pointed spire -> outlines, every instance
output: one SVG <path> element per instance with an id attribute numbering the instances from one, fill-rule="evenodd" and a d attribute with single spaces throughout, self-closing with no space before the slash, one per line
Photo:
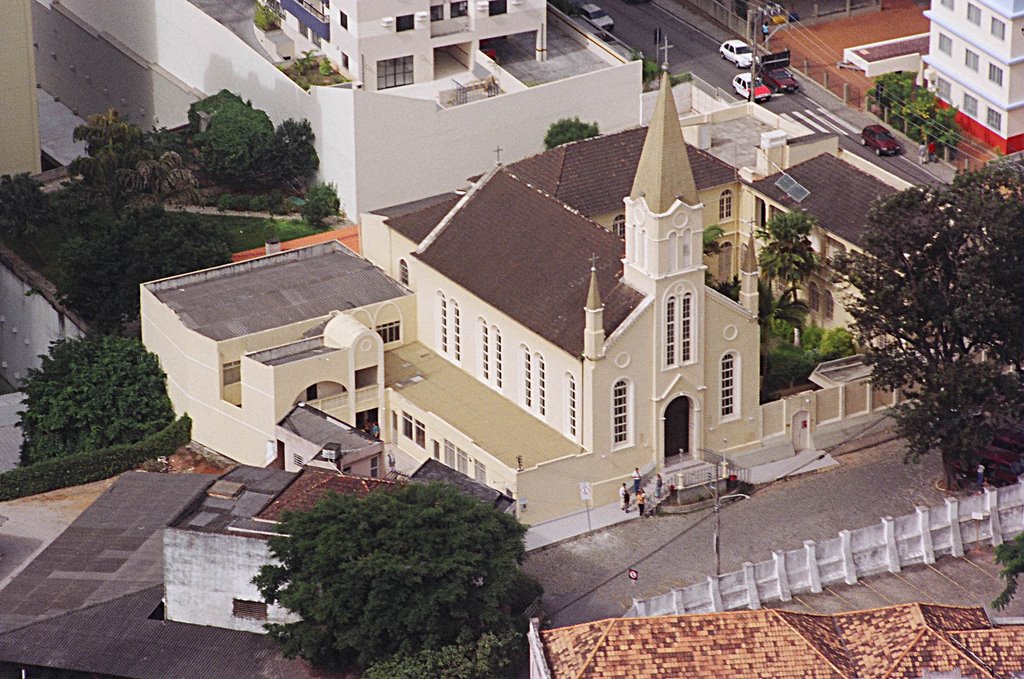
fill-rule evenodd
<path id="1" fill-rule="evenodd" d="M 741 271 L 750 273 L 754 273 L 758 271 L 758 267 L 755 250 L 755 241 L 754 234 L 751 232 L 748 242 L 747 247 L 744 253 L 743 261 L 740 264 Z"/>
<path id="2" fill-rule="evenodd" d="M 596 310 L 602 308 L 602 303 L 600 294 L 595 266 L 592 264 L 588 295 L 587 299 L 586 308 L 588 310 Z"/>
<path id="3" fill-rule="evenodd" d="M 659 213 L 667 212 L 676 198 L 689 205 L 696 205 L 700 202 L 689 161 L 687 149 L 678 119 L 678 114 L 672 94 L 668 72 L 663 72 L 659 94 L 649 126 L 632 188 L 631 197 L 636 200 L 642 193 L 652 211 Z"/>

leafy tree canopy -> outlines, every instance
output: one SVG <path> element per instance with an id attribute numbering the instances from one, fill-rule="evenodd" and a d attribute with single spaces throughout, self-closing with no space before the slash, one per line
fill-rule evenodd
<path id="1" fill-rule="evenodd" d="M 578 117 L 561 119 L 555 122 L 549 127 L 544 140 L 546 149 L 551 149 L 570 142 L 597 136 L 600 132 L 597 123 L 584 123 Z"/>
<path id="2" fill-rule="evenodd" d="M 111 109 L 105 113 L 89 116 L 86 124 L 76 127 L 73 133 L 74 141 L 85 141 L 87 156 L 74 160 L 69 168 L 72 173 L 81 175 L 84 182 L 93 189 L 106 192 L 116 199 L 119 187 L 117 180 L 119 170 L 134 168 L 139 161 L 148 157 L 143 131 L 121 117 L 117 110 Z"/>
<path id="3" fill-rule="evenodd" d="M 147 351 L 138 340 L 112 336 L 92 336 L 82 339 L 61 340 L 53 344 L 38 369 L 30 370 L 22 386 L 26 399 L 20 423 L 24 436 L 20 463 L 27 465 L 48 459 L 97 449 L 116 444 L 134 443 L 163 429 L 175 418 L 165 388 L 165 376 L 155 356 Z"/>
<path id="4" fill-rule="evenodd" d="M 760 267 L 770 281 L 777 281 L 785 285 L 795 302 L 798 287 L 812 272 L 817 264 L 809 236 L 817 221 L 812 215 L 802 211 L 795 210 L 788 212 L 779 212 L 772 216 L 763 227 L 759 227 L 755 235 L 765 243 L 758 256 Z"/>
<path id="5" fill-rule="evenodd" d="M 276 563 L 263 566 L 254 580 L 263 597 L 301 616 L 301 622 L 269 625 L 269 632 L 290 656 L 299 655 L 314 664 L 340 670 L 354 662 L 364 667 L 396 654 L 411 656 L 421 651 L 438 651 L 452 645 L 473 645 L 488 632 L 501 636 L 513 629 L 513 620 L 509 608 L 524 552 L 525 527 L 514 518 L 464 495 L 448 484 L 435 483 L 427 485 L 409 484 L 390 492 L 378 490 L 363 498 L 329 493 L 309 512 L 286 514 L 279 528 L 282 535 L 271 538 L 269 544 Z"/>
<path id="6" fill-rule="evenodd" d="M 1024 342 L 1019 323 L 1024 313 L 1024 186 L 1020 176 L 1008 168 L 997 167 L 959 175 L 950 186 L 912 188 L 889 197 L 872 207 L 864 237 L 867 254 L 852 253 L 838 260 L 835 266 L 860 294 L 847 305 L 862 344 L 868 345 L 867 359 L 873 368 L 874 381 L 882 386 L 901 389 L 913 399 L 895 410 L 900 432 L 907 440 L 913 459 L 933 449 L 941 450 L 948 483 L 954 483 L 953 466 L 958 459 L 968 460 L 990 438 L 993 428 L 1020 415 L 1024 396 Z"/>
<path id="7" fill-rule="evenodd" d="M 1024 571 L 1024 533 L 996 547 L 995 552 L 996 561 L 1003 566 L 1001 574 L 1006 583 L 1005 589 L 993 603 L 994 608 L 1002 609 L 1007 606 L 1017 591 L 1018 583 L 1018 578 Z"/>
<path id="8" fill-rule="evenodd" d="M 484 634 L 475 644 L 452 645 L 436 650 L 425 650 L 410 656 L 396 656 L 374 664 L 364 673 L 364 679 L 436 679 L 441 676 L 447 679 L 496 679 L 509 676 L 515 668 L 518 657 L 522 655 L 520 634 L 510 632 L 500 636 L 489 632 Z"/>
<path id="9" fill-rule="evenodd" d="M 302 216 L 310 226 L 321 227 L 326 218 L 338 215 L 340 211 L 340 201 L 333 183 L 320 183 L 310 188 L 305 197 L 305 202 L 301 209 Z"/>
<path id="10" fill-rule="evenodd" d="M 314 146 L 315 136 L 308 120 L 297 121 L 293 119 L 287 119 L 277 126 L 272 143 L 266 152 L 262 165 L 271 172 L 276 183 L 280 185 L 303 181 L 314 173 L 319 166 L 319 158 Z"/>
<path id="11" fill-rule="evenodd" d="M 216 181 L 237 187 L 245 186 L 263 175 L 266 169 L 259 164 L 273 143 L 274 128 L 270 119 L 264 111 L 254 108 L 237 96 L 225 90 L 217 95 L 197 103 L 190 109 L 189 118 L 199 120 L 197 111 L 204 110 L 211 114 L 206 130 L 197 134 L 195 140 L 201 151 L 200 162 L 204 172 Z"/>
<path id="12" fill-rule="evenodd" d="M 230 254 L 223 235 L 217 227 L 190 214 L 166 213 L 160 205 L 130 209 L 122 218 L 97 227 L 91 235 L 73 237 L 61 249 L 58 255 L 60 267 L 55 280 L 60 295 L 100 330 L 118 330 L 139 316 L 139 285 L 144 282 L 229 262 Z"/>
<path id="13" fill-rule="evenodd" d="M 47 222 L 51 215 L 50 206 L 46 196 L 42 191 L 41 185 L 32 179 L 27 172 L 13 176 L 4 174 L 0 179 L 0 228 L 5 236 L 23 239 L 34 234 L 39 225 Z"/>

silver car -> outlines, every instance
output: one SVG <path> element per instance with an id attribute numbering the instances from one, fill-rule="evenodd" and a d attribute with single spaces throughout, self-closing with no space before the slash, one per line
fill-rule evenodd
<path id="1" fill-rule="evenodd" d="M 591 3 L 586 3 L 579 6 L 580 15 L 590 24 L 599 31 L 603 31 L 612 32 L 614 28 L 614 20 L 598 6 Z"/>

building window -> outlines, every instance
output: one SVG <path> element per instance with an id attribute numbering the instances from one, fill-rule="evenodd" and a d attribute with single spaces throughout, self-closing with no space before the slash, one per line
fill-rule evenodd
<path id="1" fill-rule="evenodd" d="M 989 67 L 989 75 L 988 73 L 989 80 L 999 86 L 1002 86 L 1003 82 L 1003 70 L 999 67 L 994 64 L 990 64 Z"/>
<path id="2" fill-rule="evenodd" d="M 942 78 L 936 78 L 936 93 L 938 97 L 947 102 L 949 102 L 951 98 L 951 87 L 950 82 Z"/>
<path id="3" fill-rule="evenodd" d="M 954 0 L 941 0 L 941 4 L 948 9 L 954 9 Z"/>
<path id="4" fill-rule="evenodd" d="M 822 295 L 823 305 L 823 315 L 825 319 L 832 319 L 834 311 L 834 302 L 832 294 L 830 290 L 824 290 Z"/>
<path id="5" fill-rule="evenodd" d="M 404 259 L 400 259 L 399 264 L 399 271 L 400 281 L 402 284 L 407 286 L 409 283 L 409 269 L 407 261 Z"/>
<path id="6" fill-rule="evenodd" d="M 479 461 L 474 461 L 474 479 L 482 484 L 486 483 L 486 466 Z"/>
<path id="7" fill-rule="evenodd" d="M 350 66 L 349 57 L 345 52 L 341 52 L 341 65 L 343 69 L 348 70 Z"/>
<path id="8" fill-rule="evenodd" d="M 620 238 L 625 238 L 625 228 L 626 224 L 625 215 L 619 214 L 614 217 L 612 224 L 612 229 L 613 233 Z"/>
<path id="9" fill-rule="evenodd" d="M 731 352 L 722 357 L 720 381 L 721 417 L 728 417 L 735 414 L 734 394 L 735 382 L 735 357 Z"/>
<path id="10" fill-rule="evenodd" d="M 436 21 L 440 21 L 444 19 L 444 5 L 432 5 L 430 8 L 430 19 L 432 22 Z"/>
<path id="11" fill-rule="evenodd" d="M 313 401 L 318 399 L 318 384 L 314 384 L 306 387 L 305 398 L 306 401 Z"/>
<path id="12" fill-rule="evenodd" d="M 523 392 L 522 397 L 524 405 L 528 408 L 532 408 L 533 399 L 532 398 L 532 356 L 529 349 L 525 345 L 522 349 L 522 374 L 523 378 L 522 385 Z"/>
<path id="13" fill-rule="evenodd" d="M 537 408 L 540 416 L 546 416 L 546 378 L 544 357 L 539 354 L 534 354 L 534 360 L 536 364 Z"/>
<path id="14" fill-rule="evenodd" d="M 408 14 L 406 15 L 397 16 L 395 22 L 396 32 L 401 32 L 415 29 L 415 19 L 413 14 Z"/>
<path id="15" fill-rule="evenodd" d="M 450 3 L 450 17 L 453 18 L 467 16 L 468 14 L 468 0 L 458 0 Z"/>
<path id="16" fill-rule="evenodd" d="M 613 385 L 613 444 L 618 445 L 627 443 L 629 438 L 629 391 L 627 382 L 624 380 L 620 380 Z"/>
<path id="17" fill-rule="evenodd" d="M 1005 23 L 997 18 L 992 17 L 990 31 L 993 36 L 1000 40 L 1005 40 Z"/>
<path id="18" fill-rule="evenodd" d="M 490 16 L 494 16 L 507 13 L 507 0 L 489 0 L 489 10 L 488 12 Z"/>
<path id="19" fill-rule="evenodd" d="M 339 20 L 340 26 L 344 29 L 348 30 L 348 18 L 345 12 L 339 10 Z"/>
<path id="20" fill-rule="evenodd" d="M 452 331 L 453 339 L 454 357 L 456 361 L 461 360 L 461 328 L 460 311 L 458 303 L 452 299 L 451 305 L 452 307 L 452 319 L 453 327 Z"/>
<path id="21" fill-rule="evenodd" d="M 404 437 L 412 441 L 414 429 L 413 419 L 410 414 L 403 412 L 402 415 L 402 432 Z"/>
<path id="22" fill-rule="evenodd" d="M 451 468 L 455 468 L 455 451 L 456 449 L 453 443 L 447 440 L 444 440 L 444 464 Z"/>
<path id="23" fill-rule="evenodd" d="M 385 344 L 401 341 L 401 325 L 400 321 L 393 321 L 376 326 L 376 331 L 380 336 Z"/>
<path id="24" fill-rule="evenodd" d="M 415 433 L 414 440 L 416 445 L 424 450 L 426 446 L 425 427 L 424 423 L 418 420 L 415 420 Z"/>
<path id="25" fill-rule="evenodd" d="M 433 458 L 436 460 L 440 460 L 440 443 L 435 440 L 432 441 L 433 447 Z"/>
<path id="26" fill-rule="evenodd" d="M 377 455 L 370 458 L 370 472 L 369 474 L 371 478 L 379 478 L 380 457 L 381 456 Z"/>
<path id="27" fill-rule="evenodd" d="M 393 411 L 391 414 L 391 424 L 392 440 L 396 441 L 398 437 L 398 417 L 397 412 Z"/>
<path id="28" fill-rule="evenodd" d="M 567 429 L 569 436 L 575 438 L 577 434 L 577 406 L 576 383 L 574 378 L 571 374 L 567 374 L 566 378 Z"/>
<path id="29" fill-rule="evenodd" d="M 724 220 L 732 218 L 733 204 L 733 192 L 730 190 L 725 190 L 720 194 L 719 203 L 719 220 Z"/>
<path id="30" fill-rule="evenodd" d="M 1001 113 L 991 108 L 987 108 L 987 125 L 995 131 L 1001 130 L 1001 121 L 1002 117 Z"/>
<path id="31" fill-rule="evenodd" d="M 968 3 L 967 8 L 967 17 L 968 21 L 977 25 L 980 25 L 981 19 L 981 12 L 980 8 L 972 3 Z"/>
<path id="32" fill-rule="evenodd" d="M 486 382 L 490 382 L 490 365 L 489 328 L 486 321 L 481 320 L 480 327 L 480 369 L 482 379 Z"/>
<path id="33" fill-rule="evenodd" d="M 952 51 L 952 41 L 949 36 L 939 32 L 938 41 L 938 50 L 943 53 L 947 55 L 951 55 Z"/>
<path id="34" fill-rule="evenodd" d="M 413 56 L 405 56 L 377 61 L 377 89 L 379 90 L 411 84 L 414 82 Z"/>
<path id="35" fill-rule="evenodd" d="M 718 256 L 718 280 L 723 283 L 729 282 L 732 277 L 732 251 L 733 247 L 731 243 L 726 242 L 721 244 Z"/>
<path id="36" fill-rule="evenodd" d="M 690 246 L 691 240 L 691 234 L 689 230 L 685 230 L 681 232 L 679 239 L 679 248 L 680 252 L 679 257 L 679 267 L 687 267 L 691 265 L 691 250 Z"/>
<path id="37" fill-rule="evenodd" d="M 466 452 L 460 448 L 456 448 L 456 469 L 461 473 L 468 476 L 469 470 L 469 462 L 470 458 Z"/>
<path id="38" fill-rule="evenodd" d="M 439 341 L 441 353 L 447 354 L 449 349 L 448 326 L 448 305 L 443 293 L 438 292 L 439 308 Z"/>
<path id="39" fill-rule="evenodd" d="M 322 41 L 320 36 L 318 33 L 312 32 L 309 37 L 313 45 L 317 47 L 321 47 Z"/>
<path id="40" fill-rule="evenodd" d="M 808 307 L 813 312 L 817 312 L 820 307 L 820 293 L 819 288 L 816 282 L 810 282 L 808 286 Z"/>
<path id="41" fill-rule="evenodd" d="M 232 617 L 257 620 L 267 620 L 268 616 L 268 608 L 265 602 L 237 599 L 232 599 Z"/>
<path id="42" fill-rule="evenodd" d="M 676 364 L 676 308 L 677 300 L 673 295 L 666 300 L 665 329 L 665 348 L 666 352 L 665 357 L 667 366 L 672 366 Z"/>
<path id="43" fill-rule="evenodd" d="M 240 361 L 233 361 L 222 364 L 222 380 L 224 386 L 240 382 Z"/>
<path id="44" fill-rule="evenodd" d="M 494 384 L 498 389 L 502 389 L 502 340 L 500 331 L 496 326 L 492 326 L 494 338 Z"/>
<path id="45" fill-rule="evenodd" d="M 963 102 L 963 112 L 973 118 L 977 118 L 978 104 L 978 100 L 969 94 L 964 93 Z"/>
<path id="46" fill-rule="evenodd" d="M 965 66 L 974 71 L 978 71 L 979 63 L 979 57 L 977 53 L 969 49 L 965 49 Z"/>
<path id="47" fill-rule="evenodd" d="M 679 330 L 680 348 L 680 360 L 684 363 L 689 362 L 692 356 L 692 352 L 691 348 L 692 344 L 692 294 L 688 293 L 682 296 L 682 301 L 680 313 L 680 326 Z"/>

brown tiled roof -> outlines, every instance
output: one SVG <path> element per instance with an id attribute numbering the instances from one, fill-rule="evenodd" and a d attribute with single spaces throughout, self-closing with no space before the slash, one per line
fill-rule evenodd
<path id="1" fill-rule="evenodd" d="M 899 56 L 915 54 L 925 55 L 929 54 L 929 34 L 911 36 L 881 45 L 854 50 L 854 53 L 868 62 L 874 62 Z"/>
<path id="2" fill-rule="evenodd" d="M 755 189 L 775 201 L 791 209 L 802 209 L 816 217 L 822 227 L 858 246 L 862 245 L 861 235 L 865 227 L 870 206 L 876 199 L 896 193 L 897 189 L 829 154 L 822 154 L 790 168 L 785 172 L 811 192 L 800 204 L 775 185 L 782 173 L 775 174 L 752 183 Z"/>
<path id="3" fill-rule="evenodd" d="M 747 611 L 715 614 L 605 620 L 540 632 L 546 658 L 554 679 L 624 679 L 642 676 L 703 677 L 743 677 L 747 679 L 826 678 L 856 679 L 909 679 L 922 677 L 926 671 L 960 670 L 970 677 L 1008 676 L 1024 669 L 1024 626 L 992 627 L 982 608 L 964 608 L 919 604 L 906 604 L 891 607 L 836 615 L 817 615 L 774 610 Z"/>
<path id="4" fill-rule="evenodd" d="M 257 516 L 258 519 L 266 521 L 279 521 L 284 511 L 309 511 L 326 494 L 331 492 L 362 497 L 379 488 L 393 488 L 399 485 L 394 482 L 385 480 L 353 476 L 316 468 L 308 467 Z"/>
<path id="5" fill-rule="evenodd" d="M 473 193 L 419 257 L 428 265 L 478 297 L 571 354 L 578 355 L 583 351 L 584 311 L 590 280 L 590 256 L 596 256 L 597 276 L 604 305 L 604 323 L 606 335 L 619 326 L 644 297 L 621 281 L 624 242 L 611 232 L 570 209 L 556 199 L 503 169 L 498 171 Z"/>
<path id="6" fill-rule="evenodd" d="M 454 192 L 450 192 L 378 210 L 373 213 L 387 217 L 387 224 L 396 231 L 418 244 L 424 239 L 461 198 L 462 194 Z"/>
<path id="7" fill-rule="evenodd" d="M 525 159 L 508 166 L 513 173 L 562 201 L 585 215 L 593 217 L 623 209 L 623 199 L 630 194 L 647 131 L 646 127 L 637 127 L 626 131 L 592 138 L 563 145 L 549 151 Z M 736 170 L 707 152 L 688 146 L 689 161 L 698 190 L 738 181 Z"/>

